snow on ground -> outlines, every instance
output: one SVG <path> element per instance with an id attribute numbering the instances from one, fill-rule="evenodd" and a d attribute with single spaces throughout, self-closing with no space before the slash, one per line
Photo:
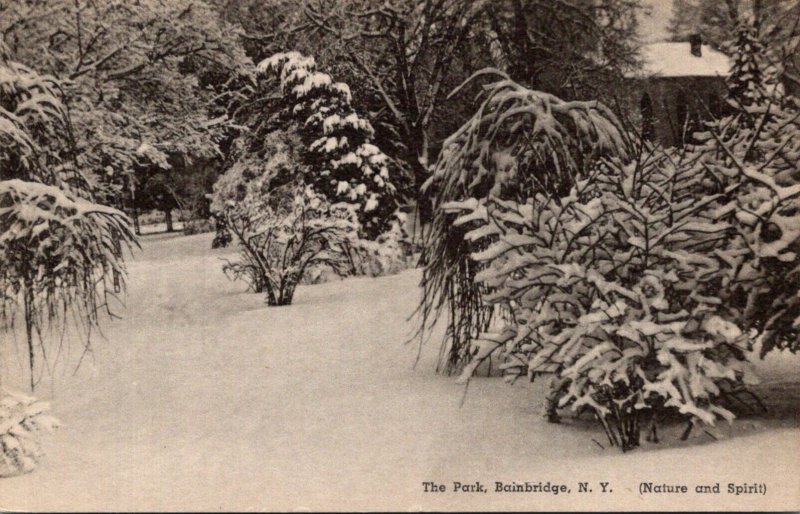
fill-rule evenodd
<path id="1" fill-rule="evenodd" d="M 376 279 L 358 278 L 299 288 L 294 306 L 269 309 L 258 295 L 244 293 L 242 284 L 227 281 L 220 269 L 230 250 L 209 250 L 212 233 L 188 237 L 165 235 L 147 237 L 131 266 L 128 305 L 123 319 L 105 325 L 106 340 L 96 340 L 93 353 L 73 376 L 71 366 L 61 366 L 54 379 L 45 379 L 36 394 L 52 399 L 54 411 L 65 425 L 46 440 L 47 455 L 34 473 L 0 481 L 0 508 L 11 510 L 95 510 L 514 509 L 735 509 L 796 508 L 800 502 L 797 457 L 800 452 L 800 422 L 795 404 L 800 394 L 797 359 L 777 354 L 761 367 L 772 412 L 764 418 L 751 417 L 713 432 L 718 441 L 698 429 L 687 443 L 675 444 L 677 427 L 666 429 L 669 441 L 624 455 L 613 449 L 601 449 L 605 436 L 588 420 L 566 418 L 561 426 L 546 423 L 539 415 L 540 383 L 509 386 L 496 378 L 473 379 L 461 408 L 462 386 L 432 372 L 439 344 L 427 344 L 415 369 L 416 346 L 403 344 L 413 326 L 405 320 L 418 301 L 418 270 Z M 641 481 L 721 485 L 721 495 L 638 495 Z M 494 481 L 538 481 L 568 484 L 571 494 L 493 493 Z M 424 493 L 422 482 L 477 481 L 487 484 L 489 493 Z M 727 483 L 766 482 L 767 496 L 735 496 L 724 493 Z M 26 383 L 18 355 L 6 358 L 4 374 Z M 589 481 L 594 493 L 577 493 L 577 481 Z M 600 480 L 610 482 L 613 493 L 598 493 Z"/>
<path id="2" fill-rule="evenodd" d="M 141 225 L 140 230 L 141 234 L 146 235 L 165 233 L 167 232 L 167 226 L 165 222 L 160 222 L 156 223 L 145 224 Z M 184 226 L 184 221 L 173 221 L 173 229 L 175 232 L 179 232 L 183 230 Z"/>

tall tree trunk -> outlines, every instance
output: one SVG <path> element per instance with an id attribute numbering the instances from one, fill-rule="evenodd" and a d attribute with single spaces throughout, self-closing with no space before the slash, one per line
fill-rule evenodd
<path id="1" fill-rule="evenodd" d="M 165 211 L 165 216 L 166 226 L 167 232 L 173 232 L 174 230 L 172 215 L 172 209 L 168 208 Z"/>
<path id="2" fill-rule="evenodd" d="M 29 356 L 30 386 L 32 393 L 35 389 L 35 354 L 33 342 L 33 300 L 32 285 L 26 287 L 24 293 L 24 312 L 26 336 Z"/>
<path id="3" fill-rule="evenodd" d="M 134 231 L 137 236 L 141 235 L 140 225 L 139 220 L 139 216 L 138 209 L 135 205 L 133 208 L 132 215 L 133 221 Z"/>
<path id="4" fill-rule="evenodd" d="M 130 189 L 130 196 L 132 217 L 133 221 L 134 231 L 137 236 L 141 235 L 139 219 L 139 215 L 138 208 L 136 202 L 135 190 L 132 186 Z"/>
<path id="5" fill-rule="evenodd" d="M 422 191 L 422 186 L 429 177 L 430 153 L 428 138 L 425 127 L 419 125 L 415 125 L 406 130 L 407 147 L 409 150 L 406 154 L 405 160 L 410 165 L 412 176 L 412 189 L 408 193 L 416 204 L 417 208 L 417 213 L 423 223 L 427 223 L 432 218 L 432 211 L 427 193 Z"/>

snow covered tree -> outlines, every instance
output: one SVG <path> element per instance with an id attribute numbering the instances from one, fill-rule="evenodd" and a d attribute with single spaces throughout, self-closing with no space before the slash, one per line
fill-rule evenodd
<path id="1" fill-rule="evenodd" d="M 3 303 L 1 315 L 4 323 L 14 324 L 16 312 L 21 312 L 28 349 L 31 390 L 37 382 L 35 360 L 37 353 L 46 359 L 48 354 L 45 337 L 69 326 L 71 318 L 81 320 L 80 328 L 85 330 L 85 342 L 88 350 L 92 328 L 103 312 L 110 312 L 110 302 L 121 289 L 124 272 L 122 249 L 135 241 L 126 216 L 117 210 L 92 202 L 56 185 L 13 179 L 0 181 L 0 280 Z"/>
<path id="2" fill-rule="evenodd" d="M 21 316 L 27 349 L 31 390 L 36 386 L 37 354 L 46 359 L 62 351 L 58 343 L 53 344 L 45 337 L 65 331 L 73 321 L 84 331 L 86 348 L 89 348 L 91 331 L 103 310 L 109 311 L 109 301 L 124 285 L 123 246 L 136 243 L 124 213 L 94 202 L 92 189 L 78 167 L 70 135 L 70 118 L 61 100 L 61 86 L 53 77 L 40 75 L 31 69 L 10 59 L 8 50 L 0 43 L 0 197 L 0 329 L 6 333 L 13 329 Z M 5 475 L 31 471 L 38 456 L 38 432 L 55 424 L 44 413 L 46 405 L 4 391 L 0 382 L 0 474 Z"/>
<path id="3" fill-rule="evenodd" d="M 445 142 L 433 175 L 425 185 L 426 192 L 433 200 L 434 217 L 424 242 L 422 261 L 425 267 L 422 282 L 424 297 L 418 311 L 421 317 L 420 338 L 444 311 L 449 314 L 447 334 L 440 369 L 450 372 L 456 371 L 469 360 L 469 341 L 487 328 L 493 317 L 493 312 L 483 301 L 480 286 L 473 282 L 478 268 L 468 255 L 480 249 L 480 241 L 464 241 L 464 227 L 452 225 L 452 215 L 441 208 L 447 203 L 472 198 L 494 197 L 522 202 L 538 193 L 560 197 L 566 194 L 578 179 L 583 177 L 597 159 L 610 155 L 627 155 L 630 144 L 616 117 L 600 102 L 564 101 L 550 94 L 524 88 L 499 72 L 499 81 L 485 86 L 486 94 L 477 113 Z"/>
<path id="4" fill-rule="evenodd" d="M 768 94 L 762 72 L 764 57 L 764 49 L 759 40 L 758 30 L 756 26 L 746 20 L 737 27 L 735 40 L 731 46 L 733 53 L 733 64 L 729 75 L 727 79 L 728 91 L 730 99 L 736 108 L 745 112 L 749 107 L 763 103 Z"/>
<path id="5" fill-rule="evenodd" d="M 123 273 L 122 246 L 136 241 L 129 229 L 127 216 L 118 211 L 93 202 L 93 193 L 88 181 L 76 164 L 74 151 L 68 138 L 70 123 L 69 115 L 62 103 L 59 83 L 53 77 L 43 76 L 9 58 L 0 46 L 0 137 L 3 144 L 0 160 L 0 297 L 3 301 L 2 318 L 4 324 L 12 323 L 17 309 L 22 308 L 27 338 L 31 371 L 31 387 L 34 388 L 34 334 L 41 334 L 45 324 L 64 326 L 73 309 L 85 321 L 96 322 L 99 309 L 107 305 L 107 294 L 120 290 Z"/>
<path id="6" fill-rule="evenodd" d="M 139 172 L 157 169 L 163 175 L 176 170 L 164 164 L 171 155 L 180 154 L 185 158 L 202 160 L 219 157 L 217 144 L 229 121 L 212 110 L 210 103 L 219 85 L 241 73 L 245 75 L 253 64 L 244 55 L 232 32 L 202 0 L 155 0 L 146 2 L 65 0 L 41 2 L 0 2 L 0 28 L 15 60 L 26 63 L 60 80 L 71 112 L 70 133 L 75 142 L 75 158 L 90 180 L 103 187 L 105 199 L 132 210 L 141 182 Z"/>
<path id="7" fill-rule="evenodd" d="M 390 180 L 390 159 L 370 141 L 374 133 L 371 124 L 356 113 L 351 104 L 352 99 L 350 89 L 346 84 L 332 81 L 329 75 L 317 71 L 314 59 L 295 52 L 275 54 L 258 65 L 259 74 L 277 76 L 280 81 L 280 90 L 283 97 L 278 119 L 296 123 L 306 149 L 302 156 L 305 182 L 331 202 L 344 201 L 358 206 L 359 219 L 366 234 L 373 239 L 391 226 L 392 216 L 397 207 L 394 195 L 396 190 Z"/>

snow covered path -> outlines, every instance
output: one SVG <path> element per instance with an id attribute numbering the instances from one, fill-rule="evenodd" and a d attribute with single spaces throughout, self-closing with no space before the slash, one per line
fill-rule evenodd
<path id="1" fill-rule="evenodd" d="M 62 366 L 53 380 L 45 379 L 37 395 L 52 398 L 54 411 L 65 425 L 46 441 L 47 455 L 33 474 L 0 481 L 0 508 L 12 510 L 114 510 L 437 509 L 457 508 L 568 509 L 581 500 L 596 508 L 677 508 L 673 498 L 637 495 L 640 480 L 678 480 L 688 484 L 756 481 L 768 484 L 769 496 L 691 495 L 692 508 L 764 508 L 773 503 L 784 508 L 798 507 L 800 488 L 794 469 L 800 450 L 800 422 L 788 394 L 796 394 L 798 362 L 775 361 L 770 387 L 777 392 L 776 414 L 765 420 L 744 420 L 732 429 L 720 428 L 717 443 L 701 433 L 682 447 L 651 447 L 626 455 L 599 447 L 592 439 L 605 443 L 592 424 L 567 419 L 564 426 L 547 425 L 538 415 L 538 384 L 509 386 L 496 379 L 474 379 L 461 409 L 462 387 L 432 372 L 439 341 L 426 346 L 419 366 L 413 368 L 417 347 L 403 344 L 413 326 L 406 321 L 417 301 L 417 270 L 377 279 L 361 278 L 300 288 L 294 306 L 268 309 L 259 296 L 244 293 L 242 284 L 228 282 L 220 270 L 225 251 L 208 252 L 210 234 L 187 237 L 151 237 L 130 267 L 129 297 L 123 320 L 105 325 L 106 340 L 96 340 L 94 353 L 73 377 L 72 367 Z M 568 484 L 572 494 L 492 493 L 494 481 L 548 481 Z M 482 481 L 491 491 L 485 494 L 423 493 L 422 481 Z M 616 493 L 579 495 L 576 482 L 610 481 Z M 16 355 L 6 371 L 25 380 Z"/>

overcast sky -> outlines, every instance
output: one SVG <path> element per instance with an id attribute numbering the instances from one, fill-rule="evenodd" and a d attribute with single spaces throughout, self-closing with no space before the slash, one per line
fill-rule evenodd
<path id="1" fill-rule="evenodd" d="M 666 29 L 671 15 L 672 0 L 643 0 L 643 4 L 650 7 L 651 15 L 643 15 L 640 20 L 640 34 L 643 42 L 649 42 L 663 40 L 667 39 L 667 33 Z"/>

